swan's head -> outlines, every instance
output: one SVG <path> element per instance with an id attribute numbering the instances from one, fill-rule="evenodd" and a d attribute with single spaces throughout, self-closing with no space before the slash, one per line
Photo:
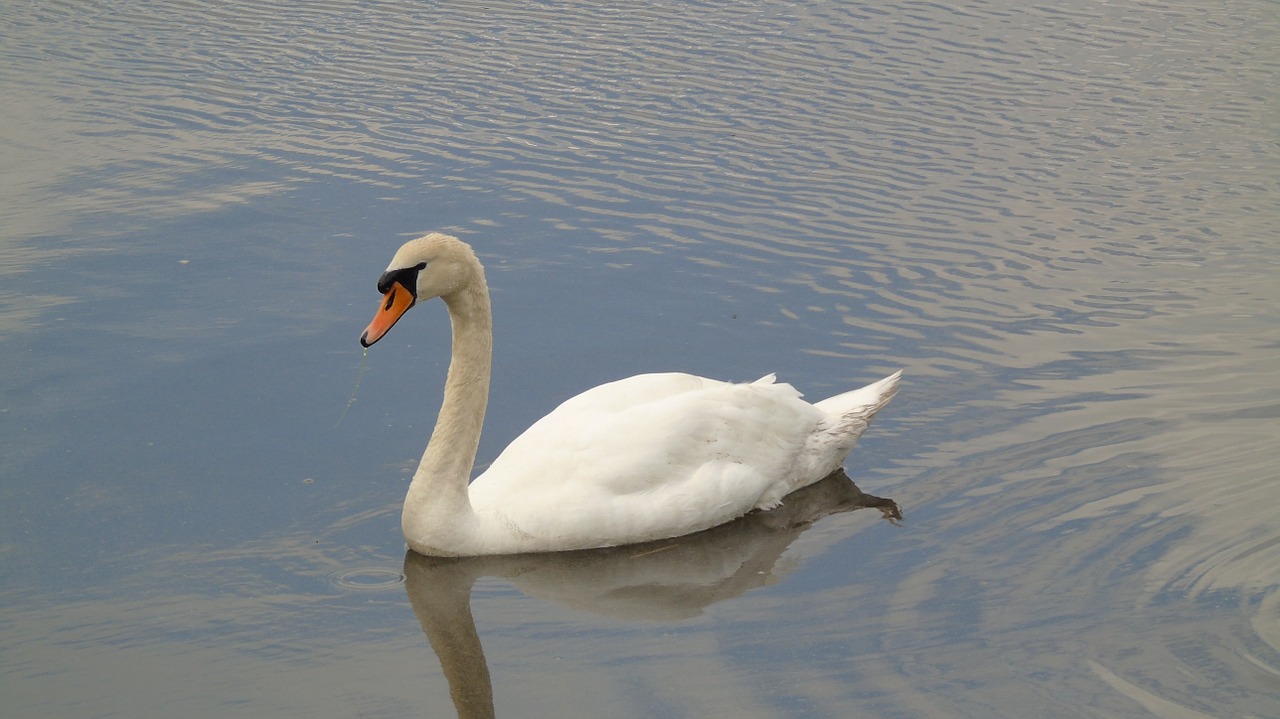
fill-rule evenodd
<path id="1" fill-rule="evenodd" d="M 473 282 L 480 265 L 470 247 L 456 238 L 438 233 L 433 233 L 406 243 L 399 249 L 378 281 L 377 287 L 383 298 L 373 319 L 359 339 L 363 347 L 369 347 L 382 338 L 407 311 L 418 302 L 440 297 L 447 299 Z"/>

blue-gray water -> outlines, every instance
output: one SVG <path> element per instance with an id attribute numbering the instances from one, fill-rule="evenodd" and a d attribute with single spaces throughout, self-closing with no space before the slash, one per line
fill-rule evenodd
<path id="1" fill-rule="evenodd" d="M 438 608 L 430 590 L 474 586 L 470 604 L 498 717 L 1273 717 L 1280 714 L 1280 327 L 1280 67 L 1278 6 L 1268 2 L 698 3 L 62 2 L 6 1 L 0 17 L 0 715 L 21 717 L 454 716 L 443 660 L 457 684 L 476 679 L 478 662 L 436 654 L 423 632 L 433 621 L 466 635 L 465 604 Z M 376 278 L 402 239 L 436 228 L 468 238 L 487 265 L 497 314 L 494 388 L 480 463 L 560 400 L 603 381 L 647 370 L 682 370 L 746 381 L 774 371 L 815 399 L 905 368 L 904 387 L 847 462 L 863 491 L 896 500 L 907 518 L 896 525 L 871 508 L 825 517 L 800 533 L 753 526 L 649 565 L 638 556 L 523 565 L 405 566 L 397 509 L 438 404 L 449 338 L 442 307 L 419 307 L 370 353 L 351 408 Z"/>

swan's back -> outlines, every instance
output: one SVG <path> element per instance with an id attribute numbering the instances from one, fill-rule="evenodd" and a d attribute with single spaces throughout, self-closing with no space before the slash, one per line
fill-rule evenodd
<path id="1" fill-rule="evenodd" d="M 775 507 L 786 494 L 823 478 L 839 466 L 873 415 L 893 397 L 899 375 L 811 405 L 792 387 L 769 376 L 750 384 L 728 383 L 680 373 L 644 374 L 603 385 L 569 399 L 518 437 L 469 488 L 472 507 L 492 525 L 505 527 L 525 551 L 615 545 L 682 535 L 728 522 L 753 510 Z"/>

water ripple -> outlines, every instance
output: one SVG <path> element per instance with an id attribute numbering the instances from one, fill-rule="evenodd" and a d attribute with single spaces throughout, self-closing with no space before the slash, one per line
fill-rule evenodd
<path id="1" fill-rule="evenodd" d="M 910 383 L 879 432 L 908 453 L 877 479 L 909 486 L 924 527 L 911 541 L 931 544 L 926 562 L 902 549 L 900 566 L 922 567 L 858 599 L 884 610 L 861 620 L 886 650 L 862 695 L 886 691 L 876 680 L 913 682 L 906 698 L 953 696 L 958 715 L 990 716 L 983 665 L 1046 687 L 1021 664 L 1111 688 L 1140 703 L 1204 712 L 1207 702 L 1259 715 L 1244 664 L 1275 676 L 1280 545 L 1274 518 L 1277 221 L 1280 211 L 1274 98 L 1278 17 L 1270 5 L 964 3 L 596 3 L 224 2 L 101 0 L 11 3 L 5 10 L 0 83 L 6 88 L 0 275 L 66 266 L 68 258 L 108 258 L 118 249 L 102 239 L 320 186 L 317 203 L 360 190 L 414 207 L 388 234 L 445 225 L 482 228 L 512 268 L 563 261 L 562 284 L 605 265 L 644 270 L 642 303 L 690 277 L 705 299 L 756 313 L 732 340 L 752 357 L 785 348 L 824 361 L 822 376 L 906 364 Z M 48 319 L 69 301 L 41 287 L 0 292 L 0 331 L 13 332 Z M 234 322 L 210 310 L 158 323 L 135 303 L 134 337 Z M 395 576 L 359 569 L 334 571 L 329 581 L 348 588 L 393 586 Z M 1159 630 L 1138 650 L 1122 645 L 1131 606 Z M 327 261 L 288 242 L 266 265 Z M 58 387 L 82 375 L 73 350 L 58 352 Z M 89 317 L 105 333 L 132 319 L 109 309 Z M 1251 628 L 1216 626 L 1234 602 Z M 1204 680 L 1218 671 L 1235 678 L 1224 689 Z M 121 284 L 141 271 L 120 260 Z M 22 452 L 54 451 L 33 440 Z"/>

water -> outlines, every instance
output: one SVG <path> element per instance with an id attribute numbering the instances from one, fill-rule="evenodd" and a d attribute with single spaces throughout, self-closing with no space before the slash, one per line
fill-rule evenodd
<path id="1" fill-rule="evenodd" d="M 0 667 L 6 716 L 455 716 L 448 676 L 467 712 L 492 703 L 498 716 L 973 717 L 1275 716 L 1280 710 L 1280 522 L 1277 288 L 1280 207 L 1275 6 L 1263 3 L 896 4 L 807 3 L 655 4 L 183 3 L 8 2 L 0 16 L 0 184 L 0 427 Z M 661 368 L 746 380 L 774 371 L 816 398 L 905 368 L 904 388 L 850 457 L 848 473 L 865 492 L 896 500 L 906 520 L 859 508 L 789 530 L 782 516 L 673 553 L 438 565 L 404 557 L 397 508 L 431 422 L 448 353 L 442 309 L 421 307 L 372 351 L 349 412 L 377 275 L 402 239 L 436 228 L 471 240 L 488 266 L 496 313 L 495 383 L 480 463 L 558 401 L 598 382 Z M 430 632 L 449 631 L 461 657 L 433 650 Z"/>

